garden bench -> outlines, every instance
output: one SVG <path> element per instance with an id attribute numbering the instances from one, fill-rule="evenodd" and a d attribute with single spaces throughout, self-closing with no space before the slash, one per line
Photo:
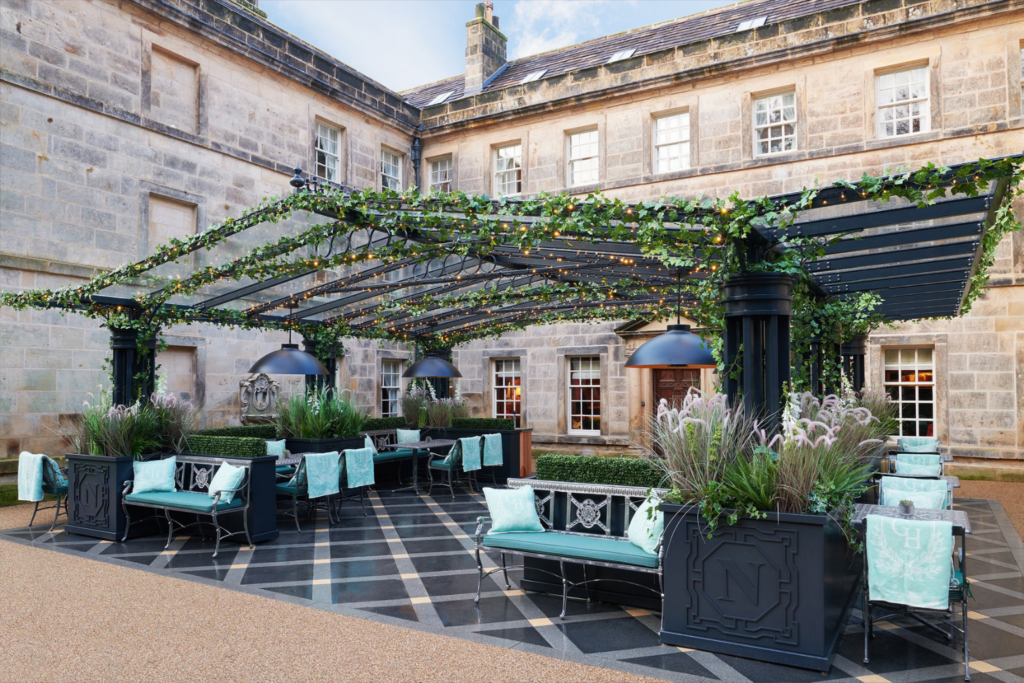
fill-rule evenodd
<path id="1" fill-rule="evenodd" d="M 508 488 L 535 487 L 535 503 L 544 532 L 515 532 L 485 535 L 484 528 L 491 518 L 485 516 L 479 517 L 475 537 L 475 553 L 479 572 L 476 602 L 480 601 L 483 578 L 501 570 L 507 588 L 511 588 L 507 573 L 506 554 L 559 562 L 559 573 L 531 566 L 532 570 L 555 576 L 562 583 L 562 610 L 560 617 L 565 619 L 569 589 L 583 586 L 590 601 L 590 583 L 605 581 L 626 583 L 656 592 L 659 601 L 663 601 L 663 550 L 660 537 L 654 554 L 647 553 L 629 541 L 626 535 L 632 515 L 648 496 L 647 488 L 524 479 L 508 479 Z M 619 569 L 656 575 L 658 582 L 658 590 L 625 579 L 615 578 L 588 578 L 586 571 L 587 566 Z M 489 549 L 500 551 L 502 567 L 485 570 L 480 553 Z M 566 577 L 565 563 L 582 565 L 583 581 L 571 581 Z M 660 495 L 665 495 L 668 490 L 654 489 Z"/>
<path id="2" fill-rule="evenodd" d="M 222 491 L 210 497 L 208 490 L 214 475 L 226 458 L 215 456 L 191 455 L 176 455 L 175 480 L 175 491 L 132 493 L 134 481 L 125 482 L 122 499 L 122 504 L 126 519 L 125 540 L 131 524 L 129 506 L 148 508 L 162 512 L 168 524 L 167 548 L 173 540 L 175 528 L 182 529 L 192 526 L 211 525 L 215 528 L 215 550 L 212 557 L 218 556 L 220 540 L 244 533 L 250 547 L 254 547 L 249 531 L 248 515 L 251 499 L 251 462 L 244 459 L 229 459 L 233 466 L 242 467 L 245 471 L 239 484 L 232 491 L 232 500 L 222 503 Z M 229 531 L 220 523 L 219 516 L 242 515 L 242 531 Z M 195 515 L 195 522 L 185 523 L 171 517 L 172 512 L 182 515 Z M 203 521 L 200 517 L 209 517 L 211 521 Z"/>

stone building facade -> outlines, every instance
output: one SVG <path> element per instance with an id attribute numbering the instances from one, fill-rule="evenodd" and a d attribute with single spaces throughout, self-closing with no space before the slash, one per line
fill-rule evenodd
<path id="1" fill-rule="evenodd" d="M 960 162 L 1024 151 L 1023 93 L 1024 4 L 1008 0 L 831 0 L 815 3 L 757 0 L 507 63 L 498 21 L 485 4 L 467 25 L 466 74 L 398 94 L 271 25 L 250 8 L 225 0 L 97 1 L 11 0 L 0 11 L 4 68 L 0 74 L 0 209 L 0 286 L 11 289 L 61 285 L 146 255 L 149 246 L 185 229 L 198 229 L 284 191 L 296 162 L 348 187 L 376 187 L 393 182 L 492 195 L 598 191 L 633 201 L 669 196 L 774 194 L 901 166 Z M 713 372 L 666 376 L 622 367 L 631 350 L 663 326 L 602 323 L 545 326 L 455 348 L 454 360 L 464 374 L 461 389 L 479 415 L 506 414 L 513 402 L 540 449 L 621 451 L 637 438 L 657 397 L 692 384 L 714 388 Z M 873 385 L 912 371 L 914 382 L 896 387 L 912 430 L 937 435 L 961 458 L 1024 460 L 1024 235 L 1017 233 L 1001 243 L 990 290 L 963 319 L 905 324 L 872 333 L 868 363 Z M 98 364 L 108 355 L 108 333 L 77 315 L 0 311 L 0 457 L 26 448 L 60 452 L 53 430 L 58 414 L 76 411 L 86 393 L 104 380 Z M 281 342 L 279 335 L 192 326 L 169 330 L 168 386 L 204 399 L 213 424 L 237 420 L 237 383 L 254 360 Z M 380 413 L 384 370 L 411 357 L 406 348 L 347 340 L 339 382 L 375 413 Z M 887 100 L 899 79 L 907 79 L 911 100 L 896 114 Z M 419 169 L 412 164 L 415 137 L 423 150 Z M 760 125 L 758 115 L 775 116 L 778 126 Z"/>

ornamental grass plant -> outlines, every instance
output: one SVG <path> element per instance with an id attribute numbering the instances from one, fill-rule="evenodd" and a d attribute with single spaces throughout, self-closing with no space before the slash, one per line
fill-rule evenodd
<path id="1" fill-rule="evenodd" d="M 277 423 L 279 435 L 288 438 L 319 439 L 355 437 L 361 430 L 368 416 L 366 411 L 357 407 L 349 400 L 323 387 L 309 393 L 294 395 L 281 404 L 279 417 Z"/>

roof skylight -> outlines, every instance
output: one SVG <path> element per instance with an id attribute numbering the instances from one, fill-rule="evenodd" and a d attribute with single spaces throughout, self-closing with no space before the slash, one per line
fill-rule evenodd
<path id="1" fill-rule="evenodd" d="M 427 106 L 432 106 L 440 104 L 447 100 L 454 92 L 454 90 L 450 90 L 442 93 L 436 96 L 429 102 Z"/>
<path id="2" fill-rule="evenodd" d="M 542 69 L 533 72 L 524 77 L 520 82 L 520 84 L 524 84 L 536 81 L 543 77 L 547 70 L 546 69 Z"/>
<path id="3" fill-rule="evenodd" d="M 755 18 L 742 21 L 737 27 L 736 32 L 741 32 L 753 29 L 764 25 L 766 21 L 767 16 L 761 16 Z"/>
<path id="4" fill-rule="evenodd" d="M 623 60 L 628 59 L 633 56 L 636 50 L 635 49 L 628 49 L 619 51 L 613 54 L 607 61 L 608 64 L 615 62 Z"/>

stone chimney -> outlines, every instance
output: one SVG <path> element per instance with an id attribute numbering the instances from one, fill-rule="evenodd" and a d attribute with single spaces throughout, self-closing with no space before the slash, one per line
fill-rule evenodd
<path id="1" fill-rule="evenodd" d="M 507 37 L 498 30 L 499 18 L 493 15 L 493 2 L 477 3 L 474 19 L 467 23 L 466 70 L 464 92 L 468 96 L 480 91 L 484 82 L 506 63 Z"/>

